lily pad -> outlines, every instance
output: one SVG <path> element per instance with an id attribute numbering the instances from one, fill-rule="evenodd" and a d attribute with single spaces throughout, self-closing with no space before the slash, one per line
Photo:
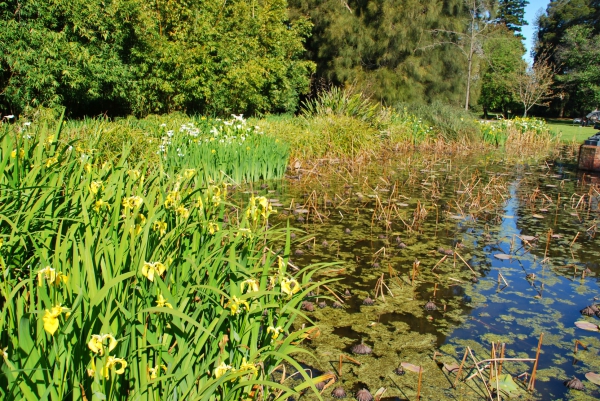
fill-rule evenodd
<path id="1" fill-rule="evenodd" d="M 525 391 L 515 382 L 510 374 L 503 374 L 498 377 L 498 381 L 492 380 L 491 384 L 491 388 L 496 389 L 500 394 L 509 398 L 515 398 L 525 394 Z M 498 388 L 495 387 L 498 386 Z"/>
<path id="2" fill-rule="evenodd" d="M 596 324 L 585 321 L 578 321 L 574 324 L 579 328 L 580 328 L 584 330 L 593 331 L 599 331 L 599 327 Z"/>
<path id="3" fill-rule="evenodd" d="M 588 380 L 597 385 L 600 385 L 600 374 L 598 374 L 591 372 L 589 372 L 585 374 L 585 376 Z"/>
<path id="4" fill-rule="evenodd" d="M 422 368 L 419 366 L 406 362 L 402 362 L 401 365 L 404 369 L 417 373 L 419 373 Z"/>
<path id="5" fill-rule="evenodd" d="M 511 256 L 507 254 L 494 254 L 494 257 L 501 260 L 507 260 L 511 259 Z"/>

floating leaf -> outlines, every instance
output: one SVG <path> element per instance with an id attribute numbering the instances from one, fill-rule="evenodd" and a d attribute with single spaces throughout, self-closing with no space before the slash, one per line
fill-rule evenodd
<path id="1" fill-rule="evenodd" d="M 544 217 L 543 215 L 537 214 L 533 214 L 532 217 L 538 219 L 543 219 Z"/>
<path id="2" fill-rule="evenodd" d="M 507 254 L 494 254 L 494 257 L 501 260 L 507 260 L 511 259 L 511 256 Z"/>
<path id="3" fill-rule="evenodd" d="M 374 399 L 377 400 L 379 400 L 383 395 L 387 389 L 383 387 L 382 387 L 377 390 L 377 391 L 374 395 Z"/>
<path id="4" fill-rule="evenodd" d="M 591 372 L 589 372 L 585 374 L 585 376 L 588 380 L 597 385 L 600 385 L 600 374 L 598 374 Z"/>
<path id="5" fill-rule="evenodd" d="M 537 237 L 528 235 L 521 235 L 520 238 L 525 241 L 529 241 L 527 242 L 533 241 L 537 239 Z"/>
<path id="6" fill-rule="evenodd" d="M 449 217 L 453 219 L 460 220 L 466 219 L 465 218 L 465 217 L 461 215 L 450 215 Z"/>
<path id="7" fill-rule="evenodd" d="M 448 372 L 452 372 L 456 371 L 461 367 L 456 363 L 450 363 L 448 364 L 444 363 L 444 367 Z"/>
<path id="8" fill-rule="evenodd" d="M 491 386 L 493 389 L 497 389 L 499 393 L 508 397 L 509 398 L 518 397 L 523 394 L 524 394 L 524 390 L 515 382 L 510 374 L 503 374 L 498 377 L 498 381 L 492 379 Z M 495 387 L 498 386 L 498 388 Z"/>
<path id="9" fill-rule="evenodd" d="M 419 373 L 422 368 L 419 366 L 406 362 L 402 362 L 401 365 L 404 369 L 417 373 Z"/>
<path id="10" fill-rule="evenodd" d="M 407 207 L 410 206 L 406 203 L 397 203 L 398 206 L 403 207 Z"/>
<path id="11" fill-rule="evenodd" d="M 580 328 L 584 330 L 593 331 L 599 331 L 598 325 L 585 321 L 578 321 L 574 324 L 579 328 Z"/>

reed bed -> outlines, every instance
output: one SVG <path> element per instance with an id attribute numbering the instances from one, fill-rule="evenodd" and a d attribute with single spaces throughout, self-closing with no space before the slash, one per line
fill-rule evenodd
<path id="1" fill-rule="evenodd" d="M 224 400 L 284 398 L 310 387 L 315 391 L 314 383 L 292 357 L 312 326 L 294 328 L 302 299 L 319 284 L 310 280 L 317 268 L 304 268 L 288 273 L 289 230 L 265 229 L 273 211 L 267 198 L 251 198 L 243 210 L 228 203 L 228 181 L 206 182 L 198 170 L 187 168 L 180 172 L 174 164 L 151 169 L 145 161 L 133 161 L 125 147 L 117 158 L 100 157 L 78 142 L 64 141 L 61 119 L 56 128 L 46 125 L 0 126 L 0 268 L 3 276 L 0 285 L 0 347 L 1 351 L 0 399 L 71 399 L 126 400 L 187 399 Z M 272 378 L 283 362 L 295 367 L 306 380 L 299 384 Z M 272 240 L 287 244 L 278 254 L 270 251 Z"/>

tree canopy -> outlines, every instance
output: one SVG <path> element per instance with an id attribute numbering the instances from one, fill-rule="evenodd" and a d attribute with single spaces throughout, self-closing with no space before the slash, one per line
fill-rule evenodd
<path id="1" fill-rule="evenodd" d="M 596 71 L 598 64 L 598 35 L 600 31 L 600 0 L 572 0 L 570 1 L 551 1 L 544 14 L 540 16 L 537 22 L 538 30 L 536 49 L 536 59 L 547 58 L 554 66 L 555 73 L 553 91 L 557 95 L 552 104 L 552 111 L 561 116 L 570 114 L 576 116 L 587 114 L 592 109 L 599 107 L 600 95 L 600 79 Z"/>
<path id="2" fill-rule="evenodd" d="M 64 105 L 75 114 L 89 114 L 103 112 L 144 114 L 177 110 L 208 113 L 284 111 L 295 110 L 300 94 L 306 91 L 314 64 L 302 58 L 305 38 L 310 33 L 310 23 L 301 17 L 289 22 L 286 0 L 264 0 L 260 2 L 199 0 L 145 2 L 138 0 L 46 0 L 22 2 L 8 0 L 0 4 L 0 108 L 6 111 L 18 112 L 28 106 L 44 105 L 49 106 Z"/>

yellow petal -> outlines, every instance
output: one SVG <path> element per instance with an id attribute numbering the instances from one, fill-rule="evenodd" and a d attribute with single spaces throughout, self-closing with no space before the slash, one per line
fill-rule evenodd
<path id="1" fill-rule="evenodd" d="M 52 335 L 56 332 L 59 326 L 59 323 L 57 318 L 54 314 L 48 310 L 46 310 L 43 318 L 45 331 Z"/>

